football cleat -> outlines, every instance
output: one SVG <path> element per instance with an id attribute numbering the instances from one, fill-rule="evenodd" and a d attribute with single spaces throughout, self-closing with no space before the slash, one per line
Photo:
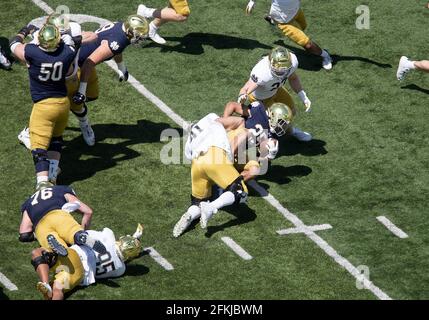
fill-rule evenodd
<path id="1" fill-rule="evenodd" d="M 410 63 L 410 61 L 406 56 L 402 56 L 400 59 L 397 71 L 397 79 L 401 82 L 410 71 L 410 68 L 406 66 Z"/>
<path id="2" fill-rule="evenodd" d="M 68 254 L 67 249 L 56 239 L 54 235 L 50 234 L 47 237 L 47 239 L 49 246 L 52 250 L 55 253 L 59 256 L 66 257 Z"/>
<path id="3" fill-rule="evenodd" d="M 82 134 L 85 141 L 88 146 L 94 146 L 95 144 L 95 135 L 93 130 L 89 122 L 89 120 L 85 119 L 87 120 L 79 120 L 79 125 L 81 129 Z"/>
<path id="4" fill-rule="evenodd" d="M 18 138 L 19 142 L 23 145 L 29 150 L 31 150 L 31 145 L 30 138 L 29 129 L 30 128 L 26 127 L 19 133 Z"/>
<path id="5" fill-rule="evenodd" d="M 159 35 L 158 32 L 157 28 L 151 23 L 149 26 L 149 35 L 148 35 L 151 40 L 159 44 L 166 44 L 166 40 Z"/>
<path id="6" fill-rule="evenodd" d="M 200 222 L 201 228 L 206 229 L 207 227 L 208 219 L 209 221 L 212 217 L 217 211 L 217 210 L 211 203 L 207 202 L 201 202 L 200 205 L 201 213 Z"/>
<path id="7" fill-rule="evenodd" d="M 332 59 L 328 52 L 325 49 L 325 51 L 328 55 L 325 57 L 321 57 L 323 58 L 322 65 L 325 70 L 331 70 L 332 68 Z"/>
<path id="8" fill-rule="evenodd" d="M 98 240 L 97 240 L 92 237 L 86 232 L 82 230 L 82 231 L 77 232 L 75 235 L 75 244 L 80 245 L 85 245 L 89 247 L 95 251 L 100 254 L 104 254 L 108 251 L 107 250 L 103 243 Z"/>
<path id="9" fill-rule="evenodd" d="M 310 133 L 306 132 L 303 131 L 298 128 L 294 127 L 292 129 L 291 135 L 296 138 L 296 139 L 300 141 L 307 142 L 312 140 L 312 137 Z"/>
<path id="10" fill-rule="evenodd" d="M 6 58 L 6 54 L 5 53 L 1 47 L 0 45 L 0 66 L 7 70 L 10 70 L 12 65 L 10 61 Z"/>
<path id="11" fill-rule="evenodd" d="M 52 298 L 52 290 L 51 286 L 47 283 L 43 282 L 38 282 L 36 286 L 36 289 L 40 292 L 41 292 L 44 297 L 45 300 L 51 300 Z"/>
<path id="12" fill-rule="evenodd" d="M 189 227 L 192 222 L 192 216 L 190 212 L 185 212 L 180 219 L 176 224 L 174 227 L 173 232 L 173 237 L 177 238 L 178 237 L 183 234 L 185 230 Z"/>

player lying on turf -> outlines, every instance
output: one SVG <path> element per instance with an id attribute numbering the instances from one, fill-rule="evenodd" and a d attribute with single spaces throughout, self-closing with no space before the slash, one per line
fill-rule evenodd
<path id="1" fill-rule="evenodd" d="M 59 30 L 62 37 L 70 35 L 74 41 L 77 54 L 72 67 L 66 78 L 67 93 L 70 101 L 77 90 L 79 83 L 78 64 L 81 46 L 94 41 L 98 38 L 95 32 L 81 31 L 81 26 L 76 22 L 71 21 L 64 15 L 54 13 L 47 17 L 47 23 L 55 25 Z M 88 144 L 95 143 L 95 138 L 88 120 L 80 106 L 78 107 L 81 113 L 77 113 L 76 106 L 71 102 L 71 111 L 76 114 L 79 120 L 79 124 L 85 140 Z M 30 149 L 30 143 L 29 128 L 25 127 L 18 136 L 19 141 L 29 149 Z M 98 97 L 98 83 L 96 77 L 92 77 L 96 80 L 90 81 L 89 90 L 91 99 L 94 100 Z M 54 166 L 50 172 L 50 180 L 55 183 L 58 170 Z M 37 45 L 39 42 L 38 37 L 39 29 L 32 34 L 33 39 L 30 43 Z"/>
<path id="2" fill-rule="evenodd" d="M 95 100 L 98 96 L 98 80 L 95 67 L 99 64 L 113 58 L 117 65 L 119 76 L 119 81 L 128 81 L 128 71 L 122 56 L 123 51 L 131 44 L 137 44 L 147 38 L 149 28 L 148 23 L 144 17 L 137 15 L 131 15 L 123 22 L 118 22 L 110 23 L 96 30 L 97 40 L 83 45 L 79 55 L 79 60 L 80 72 L 78 76 L 78 81 L 73 91 L 71 102 L 71 108 L 74 114 L 79 118 L 87 118 L 88 109 L 85 104 L 86 101 Z M 88 145 L 95 145 L 95 136 L 93 130 L 89 127 L 81 128 L 85 140 Z"/>
<path id="3" fill-rule="evenodd" d="M 323 60 L 322 64 L 324 69 L 328 70 L 332 69 L 332 59 L 327 51 L 322 49 L 304 33 L 307 25 L 303 10 L 301 8 L 301 0 L 272 0 L 269 16 L 266 17 L 266 20 L 273 24 L 277 24 L 278 28 L 284 33 L 284 35 L 302 47 L 308 52 L 317 56 L 321 56 Z M 246 13 L 250 14 L 254 7 L 256 0 L 250 0 L 246 8 Z"/>
<path id="4" fill-rule="evenodd" d="M 200 218 L 200 224 L 203 229 L 207 227 L 208 220 L 221 208 L 236 203 L 244 203 L 247 199 L 247 189 L 242 177 L 234 166 L 234 150 L 240 148 L 240 144 L 247 141 L 248 133 L 240 134 L 233 142 L 232 146 L 227 135 L 227 130 L 234 130 L 243 125 L 243 119 L 238 117 L 233 117 L 221 118 L 212 112 L 191 126 L 185 149 L 186 158 L 192 161 L 191 170 L 192 189 L 191 200 L 191 205 L 175 226 L 173 232 L 174 237 L 180 236 L 188 227 L 193 220 Z M 208 202 L 212 195 L 212 188 L 215 184 L 226 191 L 213 201 Z"/>
<path id="5" fill-rule="evenodd" d="M 24 242 L 33 242 L 36 238 L 41 247 L 48 249 L 60 256 L 68 256 L 67 246 L 74 244 L 82 245 L 86 244 L 95 250 L 101 253 L 105 253 L 106 249 L 101 242 L 91 237 L 85 230 L 89 228 L 92 216 L 92 211 L 88 206 L 78 199 L 71 187 L 58 185 L 54 186 L 46 181 L 36 192 L 25 201 L 21 207 L 22 218 L 19 230 L 19 241 Z M 70 213 L 77 210 L 83 214 L 81 225 L 74 219 Z"/>
<path id="6" fill-rule="evenodd" d="M 189 6 L 187 0 L 170 0 L 168 7 L 161 9 L 148 8 L 144 4 L 140 4 L 136 13 L 146 18 L 155 18 L 149 25 L 149 38 L 155 42 L 159 44 L 165 44 L 167 41 L 158 34 L 158 28 L 162 25 L 168 22 L 173 21 L 178 22 L 182 22 L 186 21 L 190 14 Z"/>
<path id="7" fill-rule="evenodd" d="M 303 88 L 299 77 L 296 73 L 298 66 L 298 61 L 295 55 L 282 47 L 275 47 L 268 56 L 261 59 L 254 67 L 251 72 L 250 77 L 246 84 L 241 88 L 237 102 L 244 105 L 247 102 L 261 101 L 266 108 L 270 108 L 274 103 L 279 102 L 290 107 L 294 117 L 296 113 L 296 108 L 293 100 L 288 91 L 284 88 L 284 84 L 288 81 L 293 90 L 297 93 L 299 97 L 304 104 L 307 112 L 311 111 L 311 102 Z M 302 131 L 298 128 L 289 125 L 287 134 L 290 134 L 300 141 L 309 141 L 313 138 L 309 133 Z"/>
<path id="8" fill-rule="evenodd" d="M 10 70 L 12 65 L 10 61 L 8 60 L 4 51 L 0 45 L 0 67 L 6 69 L 6 70 Z"/>
<path id="9" fill-rule="evenodd" d="M 60 300 L 64 299 L 64 294 L 78 286 L 88 286 L 100 279 L 121 277 L 126 272 L 126 263 L 139 256 L 142 250 L 142 245 L 140 239 L 144 228 L 139 223 L 136 231 L 131 237 L 130 235 L 122 236 L 116 241 L 113 231 L 109 228 L 105 228 L 101 231 L 88 230 L 89 236 L 102 243 L 106 248 L 106 253 L 99 253 L 85 245 L 73 245 L 66 249 L 69 253 L 67 257 L 61 257 L 41 247 L 32 251 L 32 263 L 39 278 L 39 281 L 36 286 L 37 290 L 42 293 L 45 299 L 50 300 Z M 49 272 L 54 273 L 53 281 L 49 282 Z"/>
<path id="10" fill-rule="evenodd" d="M 35 167 L 37 184 L 49 181 L 49 172 L 52 166 L 57 166 L 60 159 L 63 140 L 62 136 L 67 124 L 70 105 L 67 95 L 66 80 L 67 73 L 72 69 L 76 53 L 75 45 L 70 36 L 61 37 L 57 27 L 46 23 L 40 30 L 38 38 L 38 44 L 24 44 L 24 39 L 37 29 L 32 25 L 24 27 L 12 40 L 10 46 L 11 51 L 17 59 L 26 64 L 29 72 L 31 97 L 34 102 L 30 118 L 29 126 L 31 150 Z"/>
<path id="11" fill-rule="evenodd" d="M 412 70 L 418 70 L 426 72 L 429 72 L 429 60 L 413 61 L 406 57 L 407 56 L 402 56 L 400 59 L 397 71 L 397 80 L 402 81 L 408 73 Z"/>

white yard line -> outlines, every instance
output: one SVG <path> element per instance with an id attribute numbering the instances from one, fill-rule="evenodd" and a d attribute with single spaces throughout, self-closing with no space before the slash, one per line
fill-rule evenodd
<path id="1" fill-rule="evenodd" d="M 390 231 L 395 235 L 401 239 L 408 238 L 408 235 L 403 231 L 395 225 L 387 218 L 384 216 L 378 216 L 376 219 L 381 223 Z"/>
<path id="2" fill-rule="evenodd" d="M 239 256 L 243 259 L 246 260 L 251 260 L 253 257 L 248 253 L 239 245 L 232 239 L 229 237 L 222 237 L 221 240 L 228 246 Z"/>
<path id="3" fill-rule="evenodd" d="M 327 254 L 334 259 L 337 263 L 348 271 L 356 280 L 361 281 L 361 274 L 358 269 L 351 264 L 348 260 L 341 256 L 324 240 L 313 231 L 309 231 L 306 236 L 313 241 Z M 181 126 L 187 122 L 177 114 L 157 97 L 146 89 L 140 82 L 130 75 L 131 83 L 135 89 L 152 102 L 157 107 L 169 117 L 177 124 Z M 258 192 L 261 196 L 281 213 L 288 220 L 298 228 L 308 228 L 298 217 L 290 212 L 280 204 L 281 203 L 259 185 L 255 180 L 249 185 Z M 369 281 L 364 281 L 364 287 L 371 291 L 376 296 L 380 299 L 386 300 L 391 299 L 388 295 L 368 280 Z M 49 10 L 53 11 L 45 2 L 38 0 L 30 0 L 46 12 L 49 13 Z M 112 67 L 112 62 L 107 64 Z M 117 68 L 113 67 L 114 71 Z"/>
<path id="4" fill-rule="evenodd" d="M 2 283 L 7 289 L 11 291 L 15 291 L 18 290 L 17 286 L 8 279 L 4 274 L 0 272 L 0 283 Z"/>
<path id="5" fill-rule="evenodd" d="M 174 270 L 174 268 L 172 264 L 170 263 L 163 257 L 152 247 L 148 247 L 143 249 L 145 250 L 143 251 L 147 251 L 152 258 L 166 270 L 169 271 Z"/>
<path id="6" fill-rule="evenodd" d="M 307 226 L 304 228 L 290 228 L 276 231 L 280 235 L 296 234 L 301 233 L 306 233 L 325 230 L 332 229 L 332 226 L 328 224 L 324 224 L 320 225 Z"/>

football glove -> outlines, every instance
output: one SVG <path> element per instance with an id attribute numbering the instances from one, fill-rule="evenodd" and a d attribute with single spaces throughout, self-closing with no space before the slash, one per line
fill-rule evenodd
<path id="1" fill-rule="evenodd" d="M 245 103 L 248 97 L 247 94 L 240 94 L 237 100 L 238 103 L 243 104 Z"/>
<path id="2" fill-rule="evenodd" d="M 247 5 L 246 10 L 245 10 L 247 15 L 250 15 L 254 7 L 255 3 L 255 1 L 253 0 L 249 0 L 248 4 Z"/>
<path id="3" fill-rule="evenodd" d="M 310 112 L 311 110 L 311 102 L 309 98 L 307 96 L 304 90 L 301 90 L 298 94 L 299 97 L 304 104 L 305 106 L 305 112 Z"/>
<path id="4" fill-rule="evenodd" d="M 76 92 L 73 97 L 73 102 L 78 105 L 79 105 L 84 103 L 86 99 L 85 95 L 80 92 Z"/>
<path id="5" fill-rule="evenodd" d="M 129 74 L 124 62 L 119 62 L 121 63 L 117 63 L 118 68 L 119 80 L 120 82 L 128 80 Z"/>
<path id="6" fill-rule="evenodd" d="M 278 140 L 270 138 L 267 143 L 268 154 L 266 157 L 271 160 L 273 160 L 276 156 L 278 152 L 279 148 Z"/>

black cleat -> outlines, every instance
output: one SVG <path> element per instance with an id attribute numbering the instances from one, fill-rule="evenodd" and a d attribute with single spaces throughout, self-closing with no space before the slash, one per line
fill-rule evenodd
<path id="1" fill-rule="evenodd" d="M 67 249 L 56 239 L 54 235 L 50 234 L 47 236 L 47 240 L 49 245 L 53 252 L 60 256 L 65 257 L 68 255 Z"/>
<path id="2" fill-rule="evenodd" d="M 98 240 L 96 240 L 90 236 L 87 232 L 83 231 L 80 231 L 75 234 L 75 243 L 78 245 L 85 245 L 89 247 L 95 251 L 100 254 L 104 254 L 108 251 L 107 250 L 103 244 L 103 243 Z"/>

